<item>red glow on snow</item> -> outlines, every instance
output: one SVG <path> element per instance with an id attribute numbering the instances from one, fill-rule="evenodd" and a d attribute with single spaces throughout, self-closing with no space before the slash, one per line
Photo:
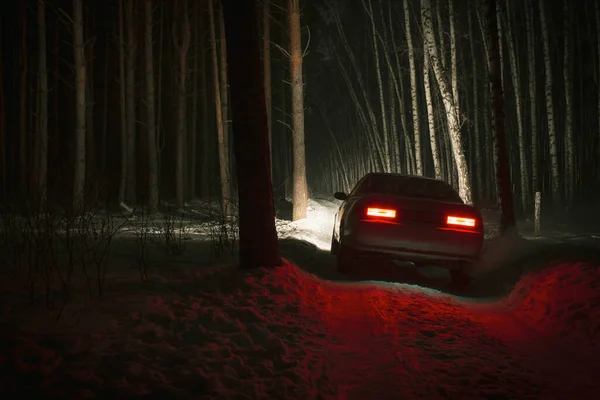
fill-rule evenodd
<path id="1" fill-rule="evenodd" d="M 286 261 L 282 267 L 241 271 L 233 267 L 191 269 L 179 276 L 157 277 L 152 286 L 140 285 L 140 292 L 132 292 L 133 283 L 106 299 L 103 306 L 73 315 L 77 322 L 64 320 L 65 333 L 44 341 L 41 333 L 59 328 L 56 322 L 48 324 L 46 319 L 25 318 L 28 328 L 12 336 L 3 329 L 0 338 L 11 351 L 0 354 L 0 367 L 11 373 L 0 382 L 10 392 L 7 398 L 31 383 L 30 375 L 42 376 L 44 391 L 62 399 L 69 384 L 79 389 L 74 397 L 89 398 L 109 390 L 129 398 L 160 392 L 166 398 L 181 397 L 216 398 L 360 400 L 365 399 L 471 399 L 496 398 L 543 399 L 588 399 L 598 392 L 597 373 L 600 367 L 597 355 L 600 281 L 598 266 L 562 265 L 528 275 L 520 280 L 508 299 L 499 302 L 479 303 L 411 285 L 376 282 L 353 283 L 324 281 Z M 585 347 L 564 344 L 574 339 Z"/>

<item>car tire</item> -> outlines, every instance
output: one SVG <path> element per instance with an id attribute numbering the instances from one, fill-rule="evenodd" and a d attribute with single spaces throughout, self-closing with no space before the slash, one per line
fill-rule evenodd
<path id="1" fill-rule="evenodd" d="M 338 272 L 346 274 L 351 273 L 353 269 L 354 263 L 354 253 L 352 250 L 338 245 L 337 255 L 336 260 L 336 268 Z"/>
<path id="2" fill-rule="evenodd" d="M 453 285 L 461 288 L 468 287 L 472 278 L 466 273 L 464 266 L 460 266 L 450 270 L 450 275 L 451 281 Z"/>
<path id="3" fill-rule="evenodd" d="M 339 240 L 336 239 L 335 234 L 335 227 L 334 230 L 332 234 L 332 237 L 330 250 L 331 254 L 336 255 L 338 254 L 339 250 Z"/>

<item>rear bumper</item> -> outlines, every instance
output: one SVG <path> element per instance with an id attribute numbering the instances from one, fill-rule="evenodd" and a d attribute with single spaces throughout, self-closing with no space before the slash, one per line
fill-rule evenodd
<path id="1" fill-rule="evenodd" d="M 385 256 L 407 261 L 430 263 L 453 263 L 463 261 L 472 261 L 478 258 L 483 245 L 484 237 L 483 232 L 460 231 L 437 228 L 431 226 L 414 224 L 406 225 L 395 223 L 356 221 L 353 227 L 346 229 L 342 233 L 342 242 L 345 247 L 364 254 Z"/>

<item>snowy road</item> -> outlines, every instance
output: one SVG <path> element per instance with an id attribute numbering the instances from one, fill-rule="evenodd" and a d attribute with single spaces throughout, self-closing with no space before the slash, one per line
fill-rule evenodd
<path id="1" fill-rule="evenodd" d="M 339 367 L 334 376 L 340 387 L 340 398 L 354 399 L 371 398 L 460 398 L 470 391 L 470 396 L 479 395 L 484 398 L 510 393 L 535 396 L 539 393 L 538 384 L 520 366 L 501 344 L 485 334 L 483 326 L 479 324 L 462 308 L 442 305 L 421 299 L 401 296 L 391 299 L 385 293 L 375 290 L 361 293 L 344 292 L 336 296 L 333 312 L 338 316 L 332 323 L 332 329 L 335 333 L 332 358 Z"/>
<path id="2" fill-rule="evenodd" d="M 548 339 L 533 331 L 509 313 L 490 307 L 471 308 L 469 304 L 462 304 L 443 297 L 437 298 L 414 291 L 395 293 L 375 287 L 349 289 L 348 285 L 334 291 L 329 317 L 332 343 L 330 356 L 337 367 L 332 375 L 338 384 L 339 398 L 352 399 L 438 398 L 443 399 L 492 399 L 587 398 L 599 387 L 594 381 L 595 371 L 588 368 L 600 366 L 595 360 L 585 360 L 587 364 L 573 371 L 573 356 L 565 354 L 558 355 Z"/>

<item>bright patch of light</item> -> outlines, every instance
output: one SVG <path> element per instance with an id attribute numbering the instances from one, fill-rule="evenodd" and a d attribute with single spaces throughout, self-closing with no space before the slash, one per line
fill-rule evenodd
<path id="1" fill-rule="evenodd" d="M 367 216 L 375 217 L 390 218 L 395 218 L 396 216 L 396 210 L 391 209 L 371 208 L 371 207 L 367 209 Z"/>
<path id="2" fill-rule="evenodd" d="M 279 236 L 283 238 L 289 237 L 308 242 L 314 245 L 321 250 L 329 250 L 331 245 L 331 239 L 335 214 L 338 210 L 339 204 L 332 201 L 323 199 L 316 200 L 310 199 L 307 214 L 307 218 L 285 224 L 281 222 L 278 225 Z"/>
<path id="3" fill-rule="evenodd" d="M 452 225 L 459 225 L 463 226 L 474 227 L 475 225 L 475 220 L 476 219 L 453 216 L 448 216 L 447 219 L 447 224 Z"/>

